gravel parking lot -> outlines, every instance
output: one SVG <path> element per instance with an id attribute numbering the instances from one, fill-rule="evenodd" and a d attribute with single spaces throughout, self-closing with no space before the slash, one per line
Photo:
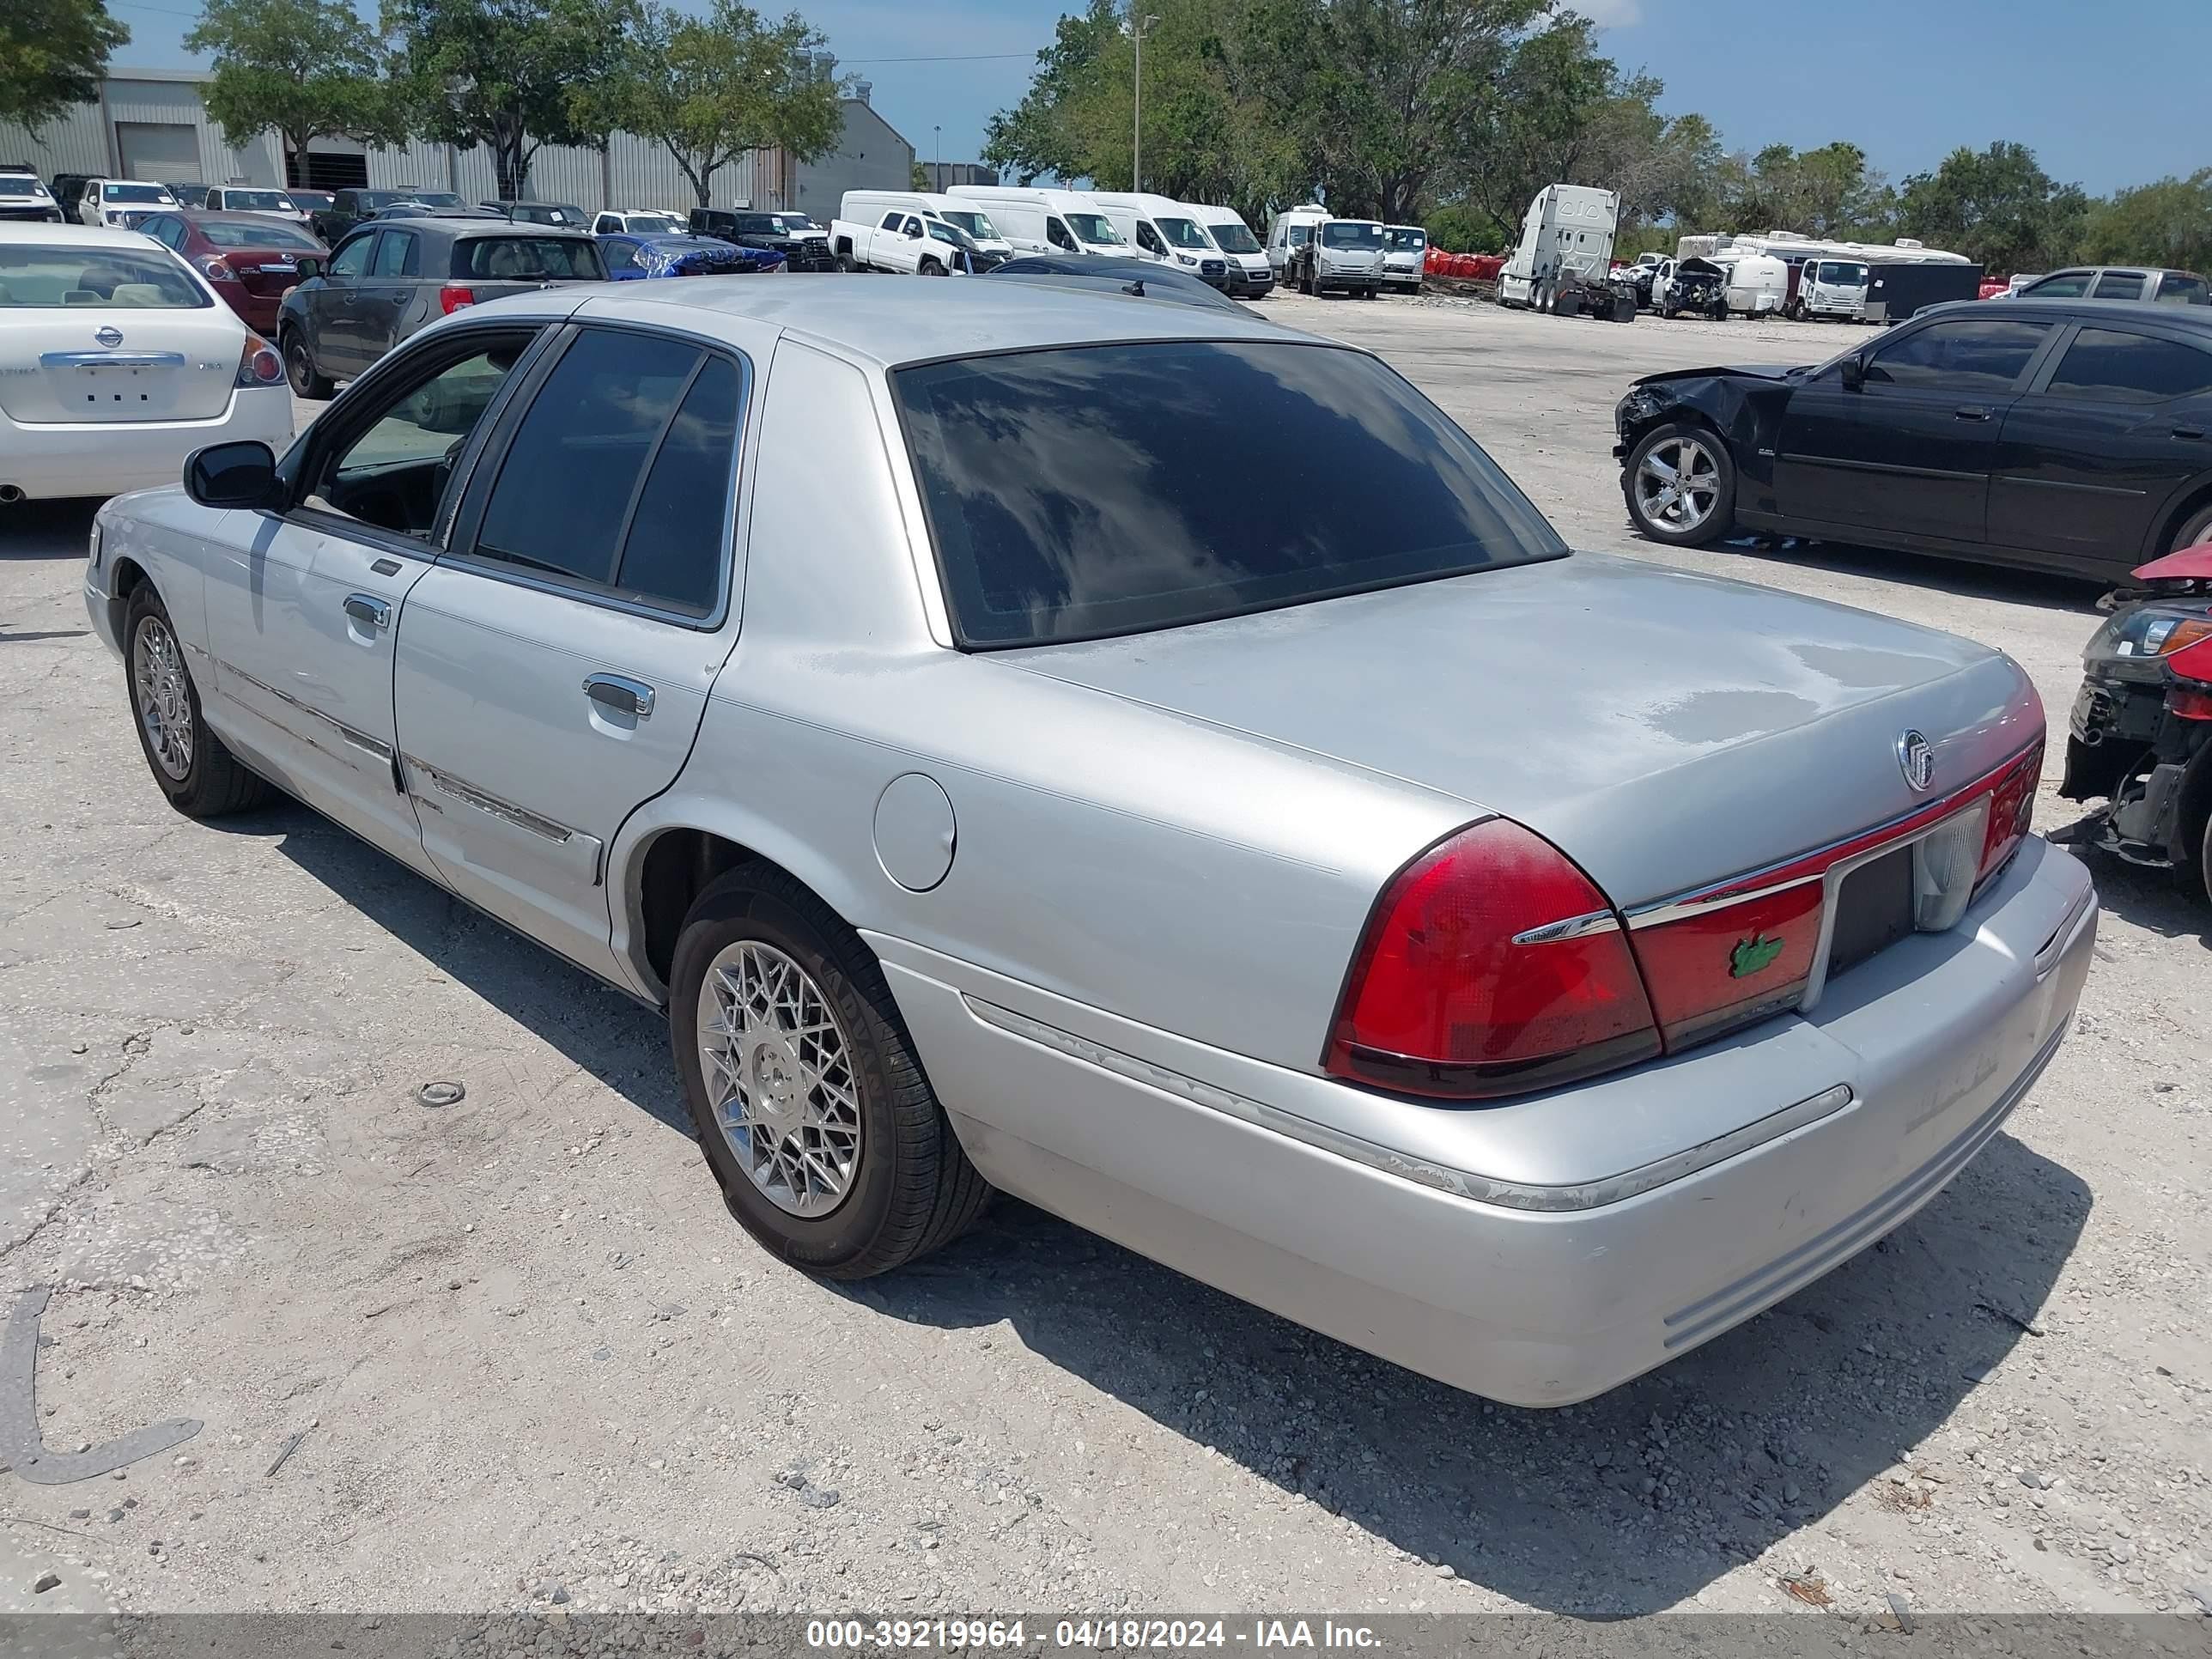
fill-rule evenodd
<path id="1" fill-rule="evenodd" d="M 2008 1127 L 1937 1202 L 1879 1247 L 1748 1325 L 1602 1400 L 1553 1414 L 1492 1407 L 1304 1332 L 1016 1204 L 917 1270 L 852 1287 L 821 1285 L 763 1255 L 725 1215 L 673 1083 L 662 1023 L 297 808 L 206 826 L 173 814 L 143 772 L 117 665 L 87 631 L 77 584 L 88 507 L 0 512 L 0 1289 L 54 1285 L 39 1354 L 39 1428 L 60 1452 L 177 1416 L 205 1425 L 175 1451 L 76 1486 L 7 1481 L 0 1521 L 0 1608 L 787 1607 L 957 1611 L 1530 1608 L 1583 1615 L 1701 1607 L 1869 1618 L 1888 1610 L 2212 1610 L 2212 1070 L 2204 1019 L 2209 911 L 2154 875 L 2098 864 L 2107 916 L 2075 1035 Z M 1380 350 L 1464 423 L 1578 545 L 1659 557 L 1629 533 L 1611 454 L 1610 409 L 1633 374 L 1669 366 L 1826 356 L 1847 337 L 1820 325 L 1568 322 L 1441 299 L 1357 303 L 1277 295 L 1266 313 Z M 2094 588 L 1837 546 L 1741 547 L 1668 558 L 1957 630 L 2011 652 L 2062 725 L 2094 618 Z M 2038 823 L 2063 824 L 2054 744 Z M 450 1079 L 466 1097 L 427 1108 L 419 1085 Z M 1576 673 L 1572 634 L 1558 641 L 1561 687 Z"/>

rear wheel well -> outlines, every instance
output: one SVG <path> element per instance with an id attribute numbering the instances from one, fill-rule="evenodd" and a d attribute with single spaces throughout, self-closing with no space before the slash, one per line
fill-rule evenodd
<path id="1" fill-rule="evenodd" d="M 701 890 L 728 871 L 752 862 L 779 868 L 741 844 L 706 830 L 677 829 L 663 832 L 647 847 L 639 881 L 639 908 L 643 950 L 651 970 L 664 987 L 668 983 L 675 950 L 686 916 Z"/>
<path id="2" fill-rule="evenodd" d="M 2172 542 L 2188 520 L 2212 503 L 2212 484 L 2209 484 L 2186 499 L 2160 526 L 2154 545 L 2145 550 L 2147 558 L 2155 559 L 2165 556 L 2172 548 Z"/>

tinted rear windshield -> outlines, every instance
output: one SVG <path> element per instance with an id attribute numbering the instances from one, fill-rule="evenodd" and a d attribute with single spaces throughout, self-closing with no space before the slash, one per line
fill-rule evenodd
<path id="1" fill-rule="evenodd" d="M 1031 351 L 914 366 L 892 377 L 956 629 L 963 647 L 991 648 L 1141 632 L 1563 555 L 1565 545 L 1524 496 L 1459 428 L 1393 372 L 1364 354 L 1318 344 L 1170 342 Z"/>
<path id="2" fill-rule="evenodd" d="M 604 268 L 595 243 L 584 238 L 526 237 L 501 236 L 461 240 L 455 245 L 453 275 L 490 280 L 539 281 L 570 278 L 604 280 Z"/>
<path id="3" fill-rule="evenodd" d="M 159 252 L 84 246 L 52 246 L 0 244 L 0 308 L 38 308 L 107 305 L 161 309 L 205 308 L 214 303 L 174 258 Z"/>

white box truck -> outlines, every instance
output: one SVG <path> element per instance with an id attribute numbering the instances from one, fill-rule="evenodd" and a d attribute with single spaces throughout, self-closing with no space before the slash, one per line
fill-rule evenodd
<path id="1" fill-rule="evenodd" d="M 1538 192 L 1524 216 L 1520 239 L 1501 270 L 1496 294 L 1499 305 L 1571 314 L 1584 313 L 1627 321 L 1636 314 L 1633 295 L 1612 281 L 1609 275 L 1618 220 L 1618 195 L 1601 187 L 1554 184 Z"/>

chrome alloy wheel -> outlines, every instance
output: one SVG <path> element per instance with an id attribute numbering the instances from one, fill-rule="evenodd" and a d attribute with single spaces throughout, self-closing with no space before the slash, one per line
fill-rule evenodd
<path id="1" fill-rule="evenodd" d="M 709 965 L 700 990 L 697 1023 L 703 1078 L 716 1122 L 742 1168 L 769 1201 L 793 1215 L 817 1218 L 834 1210 L 848 1195 L 858 1164 L 863 1130 L 850 1045 L 822 988 L 797 962 L 771 945 L 748 939 L 727 945 Z"/>
<path id="2" fill-rule="evenodd" d="M 1638 506 L 1648 520 L 1672 531 L 1690 531 L 1703 524 L 1713 513 L 1720 494 L 1720 475 L 1715 457 L 1705 443 L 1695 438 L 1680 435 L 1655 445 L 1638 465 L 1635 483 Z"/>
<path id="3" fill-rule="evenodd" d="M 150 749 L 163 773 L 179 784 L 187 778 L 192 764 L 194 738 L 189 687 L 180 647 L 172 631 L 159 616 L 142 617 L 132 639 L 132 674 L 138 712 Z"/>

